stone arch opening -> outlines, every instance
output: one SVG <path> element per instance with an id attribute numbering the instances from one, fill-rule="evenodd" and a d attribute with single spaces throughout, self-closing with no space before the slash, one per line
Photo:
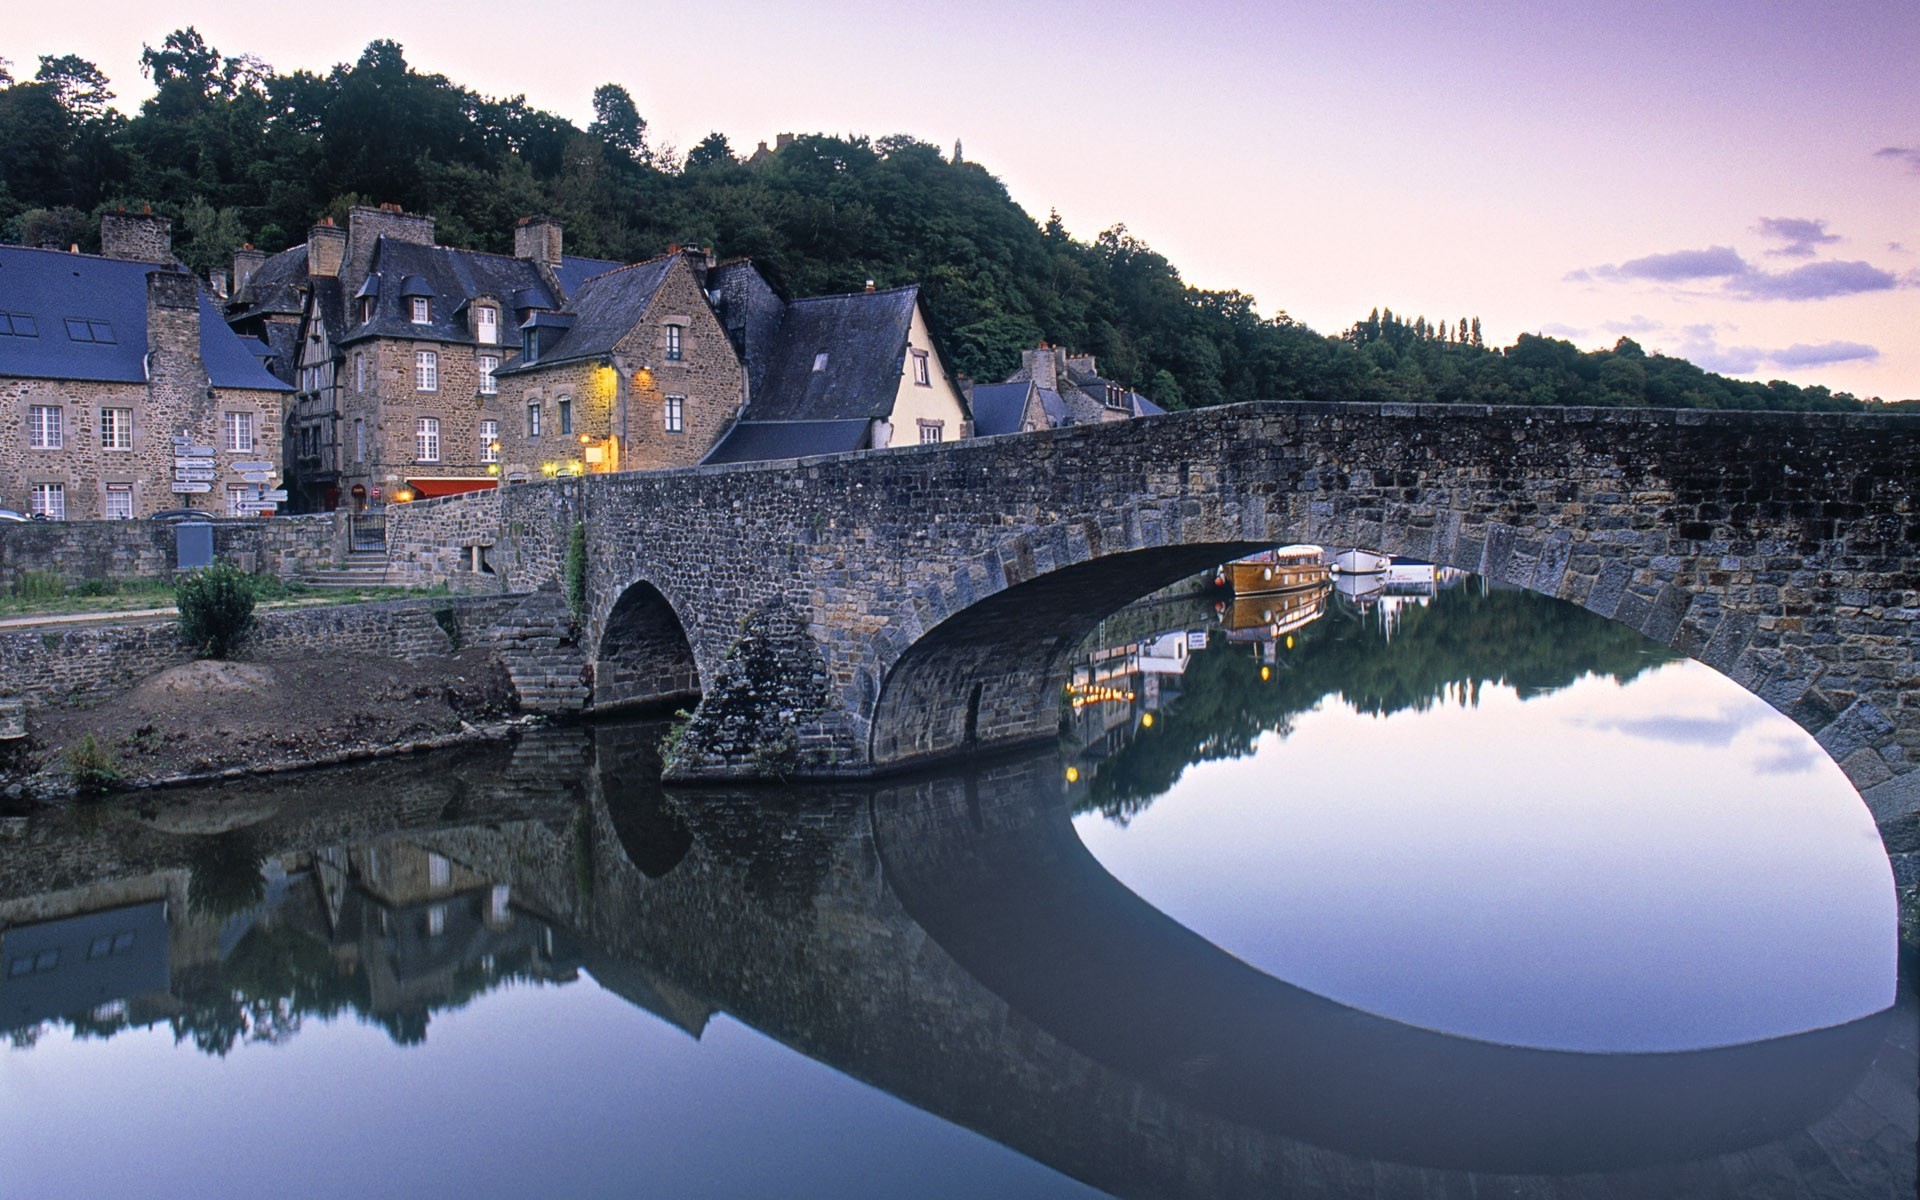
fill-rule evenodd
<path id="1" fill-rule="evenodd" d="M 701 684 L 695 657 L 683 624 L 668 599 L 651 584 L 641 580 L 627 587 L 608 613 L 593 666 L 591 704 L 595 710 L 663 705 L 700 696 Z"/>
<path id="2" fill-rule="evenodd" d="M 947 617 L 910 645 L 883 674 L 870 733 L 871 764 L 878 771 L 942 759 L 984 748 L 995 749 L 1050 739 L 1058 735 L 1067 657 L 1104 617 L 1142 596 L 1264 546 L 1255 542 L 1205 542 L 1125 552 L 1061 567 L 998 592 Z"/>

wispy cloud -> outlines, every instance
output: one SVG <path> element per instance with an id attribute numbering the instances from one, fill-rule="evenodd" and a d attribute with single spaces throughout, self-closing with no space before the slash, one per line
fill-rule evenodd
<path id="1" fill-rule="evenodd" d="M 1665 327 L 1663 323 L 1643 315 L 1637 314 L 1625 320 L 1605 323 L 1602 328 L 1611 333 L 1622 335 L 1644 334 L 1658 331 Z"/>
<path id="2" fill-rule="evenodd" d="M 1640 279 L 1661 282 L 1684 282 L 1697 280 L 1740 276 L 1750 273 L 1753 269 L 1732 247 L 1716 246 L 1701 250 L 1685 250 L 1645 256 L 1619 264 L 1595 268 L 1592 274 L 1605 278 Z"/>
<path id="3" fill-rule="evenodd" d="M 1920 147 L 1888 146 L 1877 151 L 1874 157 L 1891 159 L 1904 164 L 1917 173 L 1920 173 Z"/>
<path id="4" fill-rule="evenodd" d="M 1842 239 L 1826 230 L 1826 220 L 1803 218 L 1762 218 L 1756 228 L 1764 236 L 1784 243 L 1781 247 L 1766 252 L 1772 256 L 1803 258 L 1815 256 L 1817 246 L 1836 243 Z"/>
<path id="5" fill-rule="evenodd" d="M 1585 329 L 1562 324 L 1554 323 L 1541 326 L 1536 332 L 1543 336 L 1551 337 L 1569 340 L 1584 338 L 1589 332 Z"/>
<path id="6" fill-rule="evenodd" d="M 1768 352 L 1764 358 L 1775 365 L 1785 367 L 1805 367 L 1831 365 L 1836 363 L 1876 361 L 1881 354 L 1875 347 L 1860 343 L 1844 341 L 1830 341 L 1816 344 L 1797 343 L 1784 349 Z"/>
<path id="7" fill-rule="evenodd" d="M 1802 369 L 1848 362 L 1870 362 L 1878 360 L 1880 352 L 1876 347 L 1861 343 L 1837 340 L 1814 344 L 1800 343 L 1776 349 L 1737 345 L 1724 347 L 1718 343 L 1718 329 L 1712 325 L 1692 325 L 1682 330 L 1683 340 L 1677 351 L 1680 356 L 1708 370 L 1731 375 L 1751 375 L 1765 368 Z"/>
<path id="8" fill-rule="evenodd" d="M 1779 274 L 1755 271 L 1729 279 L 1725 289 L 1737 295 L 1754 299 L 1818 300 L 1841 296 L 1895 289 L 1900 281 L 1894 274 L 1862 261 L 1810 263 Z"/>

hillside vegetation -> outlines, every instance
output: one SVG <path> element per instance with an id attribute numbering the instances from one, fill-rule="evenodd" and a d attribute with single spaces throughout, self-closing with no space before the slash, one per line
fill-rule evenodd
<path id="1" fill-rule="evenodd" d="M 1056 216 L 1037 223 L 987 170 L 911 137 L 803 136 L 750 163 L 714 133 L 683 153 L 653 144 L 627 91 L 609 83 L 594 92 L 595 121 L 584 130 L 519 98 L 485 98 L 441 75 L 416 73 L 393 41 L 373 41 L 354 64 L 281 74 L 252 56 L 222 54 L 189 27 L 144 50 L 142 64 L 158 91 L 130 120 L 109 107 L 108 82 L 92 64 L 69 54 L 0 72 L 0 226 L 17 243 L 94 248 L 101 209 L 147 205 L 174 218 L 176 253 L 200 271 L 225 263 L 243 241 L 273 252 L 299 241 L 319 216 L 343 219 L 350 204 L 392 202 L 435 216 L 442 243 L 508 252 L 516 218 L 541 211 L 564 219 L 569 252 L 628 261 L 654 256 L 671 243 L 710 246 L 722 257 L 749 255 L 791 296 L 919 281 L 954 369 L 981 379 L 1001 379 L 1041 339 L 1097 355 L 1102 371 L 1172 409 L 1265 398 L 1813 409 L 1853 409 L 1856 399 L 1821 388 L 1730 380 L 1622 340 L 1611 350 L 1582 352 L 1566 341 L 1525 335 L 1507 349 L 1483 345 L 1477 318 L 1410 319 L 1382 310 L 1329 337 L 1278 314 L 1262 318 L 1249 294 L 1187 287 L 1175 266 L 1119 225 L 1086 242 L 1068 236 Z"/>

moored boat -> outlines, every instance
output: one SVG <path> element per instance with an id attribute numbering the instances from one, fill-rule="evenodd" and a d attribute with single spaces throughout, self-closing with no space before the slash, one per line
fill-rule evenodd
<path id="1" fill-rule="evenodd" d="M 1352 548 L 1332 554 L 1327 560 L 1332 573 L 1339 575 L 1375 575 L 1386 571 L 1393 564 L 1390 556 L 1374 551 L 1358 548 Z"/>
<path id="2" fill-rule="evenodd" d="M 1323 561 L 1324 551 L 1320 546 L 1299 544 L 1261 552 L 1225 564 L 1216 571 L 1214 582 L 1216 586 L 1228 587 L 1237 596 L 1295 591 L 1314 587 L 1328 582 L 1330 572 Z"/>

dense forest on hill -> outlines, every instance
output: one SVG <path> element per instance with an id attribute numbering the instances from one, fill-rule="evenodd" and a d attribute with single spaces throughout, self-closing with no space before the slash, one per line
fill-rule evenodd
<path id="1" fill-rule="evenodd" d="M 1524 335 L 1508 349 L 1483 345 L 1475 317 L 1429 322 L 1381 310 L 1334 336 L 1323 336 L 1281 314 L 1262 318 L 1249 294 L 1188 287 L 1174 266 L 1119 225 L 1085 243 L 1068 235 L 1056 217 L 1035 222 L 985 168 L 910 137 L 799 136 L 772 154 L 745 159 L 715 133 L 683 153 L 650 143 L 645 120 L 624 88 L 610 83 L 594 91 L 595 120 L 584 130 L 519 98 L 486 98 L 440 75 L 415 72 L 395 42 L 373 41 L 354 64 L 280 74 L 254 57 L 221 53 L 188 27 L 143 50 L 143 68 L 158 90 L 131 119 L 111 108 L 109 83 L 94 65 L 75 56 L 43 56 L 32 73 L 0 62 L 0 230 L 18 244 L 95 247 L 101 209 L 147 205 L 174 219 L 176 253 L 200 271 L 226 262 L 243 241 L 272 252 L 297 242 L 320 216 L 342 219 L 350 204 L 392 202 L 435 216 L 442 243 L 507 252 L 516 218 L 541 211 L 563 218 L 569 252 L 626 261 L 655 256 L 671 243 L 710 246 L 722 257 L 749 256 L 790 296 L 919 282 L 954 369 L 984 380 L 1003 378 L 1022 350 L 1044 340 L 1097 355 L 1102 371 L 1172 409 L 1265 398 L 1813 409 L 1852 409 L 1858 401 L 1824 388 L 1731 380 L 1622 340 L 1611 350 L 1583 352 L 1564 340 Z"/>

